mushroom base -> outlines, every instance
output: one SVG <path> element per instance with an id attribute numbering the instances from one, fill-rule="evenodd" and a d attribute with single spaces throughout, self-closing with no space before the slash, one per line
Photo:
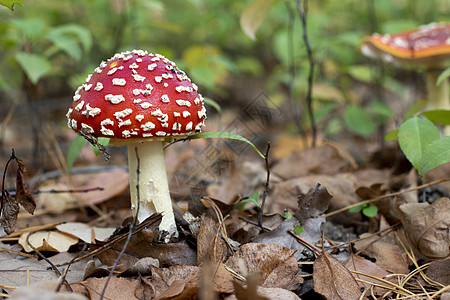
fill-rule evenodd
<path id="1" fill-rule="evenodd" d="M 163 149 L 163 141 L 148 141 L 141 143 L 132 143 L 128 145 L 129 174 L 130 182 L 131 206 L 133 216 L 137 216 L 138 222 L 142 222 L 154 213 L 160 213 L 163 215 L 161 223 L 159 227 L 160 231 L 165 231 L 169 233 L 166 240 L 167 242 L 170 237 L 178 237 L 168 184 Z"/>

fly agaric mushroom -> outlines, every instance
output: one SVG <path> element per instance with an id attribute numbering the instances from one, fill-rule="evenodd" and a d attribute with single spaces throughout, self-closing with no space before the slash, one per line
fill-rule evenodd
<path id="1" fill-rule="evenodd" d="M 73 103 L 67 114 L 68 126 L 78 133 L 90 137 L 110 137 L 110 144 L 114 146 L 128 145 L 131 204 L 133 215 L 141 222 L 154 213 L 158 212 L 163 214 L 159 230 L 169 232 L 166 239 L 177 236 L 177 231 L 170 197 L 162 145 L 173 138 L 181 138 L 200 131 L 206 118 L 206 111 L 203 98 L 197 91 L 197 86 L 171 61 L 161 55 L 147 52 L 143 50 L 135 50 L 128 52 L 118 53 L 95 69 L 94 73 L 88 76 L 85 83 L 77 89 L 73 98 Z M 139 183 L 137 172 L 137 156 L 140 160 Z M 139 184 L 139 198 L 137 193 Z"/>
<path id="2" fill-rule="evenodd" d="M 369 57 L 381 59 L 386 62 L 401 66 L 412 65 L 410 66 L 420 65 L 424 66 L 426 71 L 428 102 L 428 109 L 441 109 L 450 110 L 449 88 L 448 81 L 444 80 L 440 85 L 436 86 L 436 82 L 440 73 L 445 66 L 445 61 L 450 58 L 450 24 L 434 23 L 426 25 L 422 26 L 415 30 L 390 35 L 388 34 L 383 35 L 375 34 L 364 39 L 361 45 L 361 52 L 365 55 Z"/>

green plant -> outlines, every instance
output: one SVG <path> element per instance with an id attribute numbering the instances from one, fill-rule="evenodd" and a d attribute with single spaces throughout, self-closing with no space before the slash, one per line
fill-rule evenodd
<path id="1" fill-rule="evenodd" d="M 354 213 L 361 212 L 367 217 L 371 218 L 376 216 L 378 212 L 378 207 L 372 204 L 363 204 L 349 209 L 348 211 L 351 213 Z"/>
<path id="2" fill-rule="evenodd" d="M 422 113 L 425 118 L 415 116 L 410 118 L 403 122 L 399 129 L 393 131 L 387 134 L 385 140 L 393 140 L 398 139 L 400 147 L 406 157 L 417 171 L 423 177 L 431 170 L 450 161 L 450 136 L 441 137 L 439 130 L 432 122 L 444 125 L 450 125 L 450 111 L 446 110 L 434 110 Z"/>

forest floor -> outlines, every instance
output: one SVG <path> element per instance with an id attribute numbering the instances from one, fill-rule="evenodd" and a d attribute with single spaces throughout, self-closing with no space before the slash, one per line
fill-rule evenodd
<path id="1" fill-rule="evenodd" d="M 206 139 L 176 143 L 166 148 L 165 155 L 170 188 L 180 237 L 167 244 L 158 240 L 159 214 L 134 227 L 131 217 L 126 148 L 107 148 L 112 157 L 106 162 L 86 145 L 69 175 L 66 171 L 65 154 L 74 133 L 65 128 L 63 117 L 55 117 L 49 122 L 33 119 L 23 122 L 30 115 L 19 106 L 7 126 L 0 127 L 3 135 L 1 159 L 3 171 L 14 147 L 14 155 L 24 163 L 25 174 L 20 161 L 12 159 L 5 173 L 5 189 L 12 195 L 1 203 L 17 200 L 26 206 L 34 199 L 36 206 L 33 216 L 21 208 L 16 221 L 11 215 L 2 224 L 11 233 L 0 232 L 0 285 L 3 297 L 16 299 L 51 299 L 373 299 L 450 299 L 449 248 L 450 192 L 450 165 L 444 165 L 432 171 L 421 181 L 395 143 L 381 143 L 377 138 L 363 139 L 347 133 L 329 140 L 319 136 L 315 147 L 311 146 L 311 136 L 279 133 L 283 122 L 277 111 L 258 104 L 257 108 L 239 112 L 227 110 L 219 117 L 209 117 L 207 131 L 232 131 L 248 138 L 268 157 L 264 160 L 245 143 L 220 139 Z M 41 128 L 41 134 L 24 133 L 36 124 Z M 57 108 L 50 115 L 64 116 L 65 112 Z"/>

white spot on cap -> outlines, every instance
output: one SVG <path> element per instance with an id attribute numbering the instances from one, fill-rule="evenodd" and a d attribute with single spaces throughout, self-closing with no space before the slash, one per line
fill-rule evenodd
<path id="1" fill-rule="evenodd" d="M 153 106 L 152 105 L 152 104 L 148 102 L 143 102 L 142 104 L 141 102 L 141 107 L 144 109 L 146 109 Z"/>
<path id="2" fill-rule="evenodd" d="M 173 113 L 175 117 L 179 117 L 182 115 L 178 112 L 175 112 Z"/>
<path id="3" fill-rule="evenodd" d="M 85 101 L 81 101 L 75 108 L 76 112 L 77 111 L 83 110 L 82 109 L 84 105 Z"/>
<path id="4" fill-rule="evenodd" d="M 206 118 L 206 109 L 205 107 L 201 107 L 203 108 L 199 111 L 198 112 L 198 116 L 200 119 L 205 118 Z"/>
<path id="5" fill-rule="evenodd" d="M 184 91 L 187 92 L 191 92 L 193 91 L 192 87 L 188 87 L 180 85 L 175 88 L 177 92 L 181 92 L 180 93 Z"/>
<path id="6" fill-rule="evenodd" d="M 165 103 L 166 103 L 170 102 L 170 100 L 168 96 L 168 95 L 165 94 L 161 96 L 161 101 Z"/>
<path id="7" fill-rule="evenodd" d="M 126 61 L 127 61 L 133 57 L 132 55 L 125 55 L 127 56 L 123 56 L 123 60 Z"/>
<path id="8" fill-rule="evenodd" d="M 126 109 L 125 109 L 121 111 L 115 112 L 114 115 L 117 119 L 122 119 L 126 117 L 132 113 L 133 111 L 133 110 L 128 108 Z"/>
<path id="9" fill-rule="evenodd" d="M 143 132 L 142 137 L 146 138 L 149 137 L 153 137 L 153 134 L 149 133 L 144 133 Z"/>
<path id="10" fill-rule="evenodd" d="M 154 78 L 157 83 L 161 83 L 162 81 L 162 77 L 160 76 L 155 76 L 155 78 Z"/>
<path id="11" fill-rule="evenodd" d="M 90 107 L 89 103 L 86 104 L 86 109 L 81 113 L 83 114 L 87 117 L 93 117 L 99 114 L 100 114 L 101 110 L 100 108 L 94 108 Z"/>
<path id="12" fill-rule="evenodd" d="M 198 86 L 196 84 L 192 83 L 192 86 L 195 91 L 199 90 L 198 89 Z"/>
<path id="13" fill-rule="evenodd" d="M 141 76 L 138 74 L 132 74 L 133 77 L 135 81 L 139 81 L 143 82 L 145 79 L 145 77 Z"/>
<path id="14" fill-rule="evenodd" d="M 101 122 L 100 124 L 101 126 L 114 125 L 114 121 L 109 118 L 106 119 L 102 121 Z"/>
<path id="15" fill-rule="evenodd" d="M 113 85 L 124 86 L 126 85 L 126 80 L 123 78 L 113 78 L 112 81 Z"/>
<path id="16" fill-rule="evenodd" d="M 168 83 L 165 82 L 164 85 L 164 87 L 168 87 Z"/>
<path id="17" fill-rule="evenodd" d="M 142 62 L 142 58 L 138 58 L 137 57 L 136 62 Z"/>
<path id="18" fill-rule="evenodd" d="M 193 122 L 189 122 L 186 126 L 186 131 L 191 131 L 193 126 Z"/>
<path id="19" fill-rule="evenodd" d="M 186 118 L 191 115 L 190 112 L 186 111 L 182 111 L 184 112 L 182 114 L 184 118 Z"/>
<path id="20" fill-rule="evenodd" d="M 68 119 L 73 111 L 72 107 L 71 109 L 70 107 L 67 113 L 66 112 L 66 116 Z"/>
<path id="21" fill-rule="evenodd" d="M 164 73 L 160 76 L 164 79 L 169 79 L 173 78 L 173 75 L 172 74 L 168 74 Z"/>
<path id="22" fill-rule="evenodd" d="M 75 95 L 73 97 L 73 101 L 78 101 L 81 97 L 81 95 L 77 93 L 75 93 Z"/>
<path id="23" fill-rule="evenodd" d="M 107 74 L 107 75 L 111 75 L 113 74 L 118 70 L 122 70 L 123 68 L 123 66 L 119 66 L 121 67 L 115 67 L 108 71 Z"/>
<path id="24" fill-rule="evenodd" d="M 149 131 L 155 128 L 155 124 L 151 122 L 145 122 L 147 123 L 143 124 L 140 126 L 143 130 L 144 131 Z"/>
<path id="25" fill-rule="evenodd" d="M 142 90 L 140 89 L 133 89 L 133 91 L 132 91 L 135 96 L 136 94 L 136 96 L 140 94 Z"/>
<path id="26" fill-rule="evenodd" d="M 118 123 L 118 127 L 124 126 L 128 126 L 132 124 L 131 120 L 130 119 L 126 119 L 128 120 L 121 121 Z"/>
<path id="27" fill-rule="evenodd" d="M 106 128 L 102 126 L 101 130 L 100 130 L 103 135 L 110 136 L 114 136 L 114 134 L 113 130 L 109 129 Z"/>
<path id="28" fill-rule="evenodd" d="M 89 82 L 92 76 L 92 74 L 89 74 L 86 79 L 86 83 Z"/>
<path id="29" fill-rule="evenodd" d="M 86 130 L 84 131 L 89 134 L 94 132 L 93 128 L 90 126 L 84 123 L 81 123 L 82 129 Z"/>
<path id="30" fill-rule="evenodd" d="M 143 101 L 141 100 L 143 99 L 137 98 L 139 99 L 135 99 L 134 98 L 133 103 L 137 104 Z"/>
<path id="31" fill-rule="evenodd" d="M 157 66 L 157 64 L 155 63 L 151 63 L 153 64 L 148 65 L 148 69 L 149 71 L 153 71 Z"/>
<path id="32" fill-rule="evenodd" d="M 135 61 L 133 64 L 129 65 L 130 70 L 131 69 L 135 69 L 139 68 L 139 67 L 138 63 L 137 65 Z"/>
<path id="33" fill-rule="evenodd" d="M 131 132 L 129 130 L 126 130 L 122 131 L 122 136 L 125 138 L 129 138 L 131 136 Z"/>
<path id="34" fill-rule="evenodd" d="M 94 89 L 95 91 L 99 91 L 103 89 L 103 84 L 101 82 L 97 82 L 96 87 Z"/>
<path id="35" fill-rule="evenodd" d="M 92 87 L 92 84 L 84 84 L 84 88 L 86 92 L 87 91 Z"/>
<path id="36" fill-rule="evenodd" d="M 175 122 L 173 125 L 172 130 L 177 130 L 177 131 L 181 130 L 181 124 L 179 122 Z"/>
<path id="37" fill-rule="evenodd" d="M 146 89 L 150 91 L 154 90 L 153 89 L 153 86 L 150 84 L 146 84 Z"/>
<path id="38" fill-rule="evenodd" d="M 103 60 L 100 64 L 100 68 L 103 68 L 107 66 L 107 63 L 104 61 Z"/>
<path id="39" fill-rule="evenodd" d="M 71 119 L 71 126 L 73 129 L 77 129 L 77 121 L 73 119 Z"/>
<path id="40" fill-rule="evenodd" d="M 106 95 L 105 96 L 105 100 L 109 101 L 113 104 L 117 104 L 125 100 L 124 96 L 119 94 L 120 95 L 116 95 L 108 94 Z"/>
<path id="41" fill-rule="evenodd" d="M 161 59 L 157 56 L 154 57 L 150 60 L 154 62 L 156 61 L 159 61 Z"/>
<path id="42" fill-rule="evenodd" d="M 145 116 L 141 114 L 137 114 L 139 115 L 136 115 L 135 119 L 139 122 L 141 122 L 145 117 Z"/>
<path id="43" fill-rule="evenodd" d="M 176 103 L 180 106 L 185 106 L 190 107 L 191 105 L 191 103 L 189 101 L 185 100 L 178 99 L 180 100 L 176 100 Z"/>
<path id="44" fill-rule="evenodd" d="M 202 123 L 198 123 L 195 127 L 196 132 L 197 131 L 201 131 L 202 126 L 204 126 L 204 122 L 200 122 Z"/>
<path id="45" fill-rule="evenodd" d="M 101 73 L 102 72 L 102 68 L 98 67 L 95 69 L 96 74 L 97 73 Z"/>
<path id="46" fill-rule="evenodd" d="M 155 133 L 155 135 L 160 136 L 166 136 L 167 134 L 167 133 L 163 131 L 159 131 Z"/>
<path id="47" fill-rule="evenodd" d="M 194 102 L 197 106 L 200 102 L 200 99 L 198 97 L 194 99 Z"/>

